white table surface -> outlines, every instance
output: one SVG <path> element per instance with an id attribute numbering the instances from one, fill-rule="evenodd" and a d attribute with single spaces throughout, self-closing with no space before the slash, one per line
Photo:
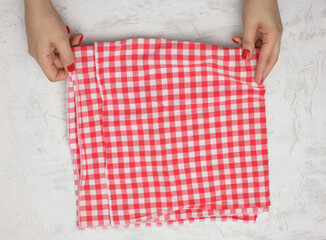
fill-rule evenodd
<path id="1" fill-rule="evenodd" d="M 255 225 L 232 222 L 223 223 L 219 222 L 198 223 L 182 226 L 154 228 L 83 231 L 78 231 L 75 226 L 75 201 L 72 164 L 66 137 L 65 82 L 51 83 L 45 77 L 36 62 L 28 55 L 26 42 L 23 1 L 1 0 L 0 15 L 0 214 L 0 239 L 45 239 L 49 240 L 56 239 L 130 239 L 134 240 L 141 239 L 243 239 L 247 240 L 290 239 L 326 239 L 326 0 L 315 0 L 279 1 L 284 30 L 279 60 L 270 76 L 265 81 L 270 170 L 271 212 L 260 214 Z M 85 45 L 97 41 L 110 41 L 134 37 L 159 37 L 173 39 L 194 41 L 225 46 L 237 46 L 230 40 L 234 34 L 242 35 L 241 8 L 243 0 L 123 0 L 99 0 L 95 1 L 79 0 L 54 0 L 54 4 L 73 33 L 78 31 L 83 32 Z"/>

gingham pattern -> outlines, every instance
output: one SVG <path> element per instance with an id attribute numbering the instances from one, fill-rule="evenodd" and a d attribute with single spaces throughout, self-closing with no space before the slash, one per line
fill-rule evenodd
<path id="1" fill-rule="evenodd" d="M 73 47 L 76 63 L 76 70 L 67 78 L 67 100 L 68 138 L 73 158 L 77 209 L 77 225 L 80 229 L 102 227 L 157 226 L 189 223 L 196 221 L 214 220 L 255 221 L 258 213 L 268 210 L 270 204 L 269 193 L 267 137 L 265 110 L 265 89 L 263 84 L 257 86 L 253 78 L 259 52 L 256 48 L 250 60 L 242 60 L 240 48 L 228 48 L 194 42 L 160 39 L 133 38 L 112 42 L 96 42 L 94 46 L 83 46 Z"/>

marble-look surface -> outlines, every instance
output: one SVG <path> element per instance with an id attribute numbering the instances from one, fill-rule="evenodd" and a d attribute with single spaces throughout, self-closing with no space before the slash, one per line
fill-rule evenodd
<path id="1" fill-rule="evenodd" d="M 260 214 L 255 224 L 209 222 L 173 227 L 85 231 L 77 231 L 75 225 L 75 201 L 72 164 L 66 137 L 65 82 L 53 83 L 48 81 L 37 64 L 27 53 L 24 19 L 23 1 L 1 0 L 0 17 L 0 149 L 0 239 L 48 239 L 95 239 L 245 239 L 283 239 L 326 239 L 326 0 L 315 0 L 279 1 L 284 28 L 281 53 L 278 62 L 273 71 L 265 81 L 268 124 L 271 200 L 272 205 L 269 213 Z M 95 1 L 79 0 L 54 0 L 54 4 L 73 33 L 79 31 L 84 33 L 85 44 L 95 41 L 110 41 L 133 37 L 161 37 L 171 39 L 187 40 L 226 46 L 235 46 L 231 40 L 234 34 L 242 34 L 241 10 L 242 0 L 133 0 L 99 0 Z"/>

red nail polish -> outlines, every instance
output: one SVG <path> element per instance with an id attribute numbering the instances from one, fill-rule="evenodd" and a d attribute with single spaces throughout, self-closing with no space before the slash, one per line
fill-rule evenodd
<path id="1" fill-rule="evenodd" d="M 79 44 L 82 40 L 83 38 L 83 35 L 82 35 L 79 40 Z"/>
<path id="2" fill-rule="evenodd" d="M 69 35 L 70 33 L 70 29 L 67 25 L 66 28 Z"/>
<path id="3" fill-rule="evenodd" d="M 238 41 L 233 38 L 232 37 L 232 41 L 238 44 L 239 44 L 239 41 Z"/>
<path id="4" fill-rule="evenodd" d="M 67 68 L 69 72 L 73 72 L 75 69 L 75 65 L 73 62 L 71 65 L 67 66 Z"/>
<path id="5" fill-rule="evenodd" d="M 242 54 L 242 58 L 246 60 L 248 59 L 250 55 L 250 51 L 248 49 L 244 49 Z"/>

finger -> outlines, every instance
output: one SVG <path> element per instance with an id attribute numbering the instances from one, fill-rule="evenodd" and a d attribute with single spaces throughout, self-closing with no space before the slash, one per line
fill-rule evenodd
<path id="1" fill-rule="evenodd" d="M 263 44 L 260 50 L 258 60 L 256 68 L 255 77 L 255 82 L 259 85 L 263 77 L 263 74 L 268 62 L 270 56 L 274 48 L 274 43 L 273 45 L 272 42 Z"/>
<path id="2" fill-rule="evenodd" d="M 46 76 L 50 81 L 54 82 L 66 79 L 68 75 L 68 71 L 66 69 L 62 68 L 57 68 L 54 63 L 55 57 L 54 51 L 47 56 L 41 57 L 40 57 L 38 61 L 42 69 Z"/>
<path id="3" fill-rule="evenodd" d="M 242 38 L 240 36 L 236 36 L 232 38 L 232 41 L 236 43 L 237 44 L 241 45 L 242 43 Z"/>
<path id="4" fill-rule="evenodd" d="M 280 43 L 278 43 L 274 48 L 272 53 L 271 54 L 269 58 L 269 60 L 267 64 L 263 73 L 263 77 L 264 79 L 268 76 L 278 60 L 278 58 L 280 51 Z"/>
<path id="5" fill-rule="evenodd" d="M 83 34 L 79 33 L 78 33 L 72 37 L 70 41 L 70 45 L 73 46 L 78 46 L 81 42 L 83 39 Z"/>
<path id="6" fill-rule="evenodd" d="M 56 67 L 57 68 L 64 68 L 64 67 L 61 61 L 59 54 L 55 54 L 54 63 L 54 64 Z"/>
<path id="7" fill-rule="evenodd" d="M 242 55 L 243 59 L 250 59 L 255 46 L 256 39 L 257 25 L 256 23 L 252 23 L 249 21 L 245 21 L 244 24 L 244 29 L 242 43 Z"/>
<path id="8" fill-rule="evenodd" d="M 70 39 L 70 45 L 73 46 L 81 46 L 84 44 L 81 44 L 81 42 L 83 39 L 83 34 L 79 33 L 75 35 Z M 58 50 L 56 48 L 55 50 L 55 54 L 59 54 Z"/>
<path id="9" fill-rule="evenodd" d="M 75 69 L 74 60 L 74 56 L 71 48 L 69 39 L 64 37 L 59 38 L 55 43 L 55 46 L 58 52 L 62 63 L 65 68 L 70 72 L 74 71 Z"/>

